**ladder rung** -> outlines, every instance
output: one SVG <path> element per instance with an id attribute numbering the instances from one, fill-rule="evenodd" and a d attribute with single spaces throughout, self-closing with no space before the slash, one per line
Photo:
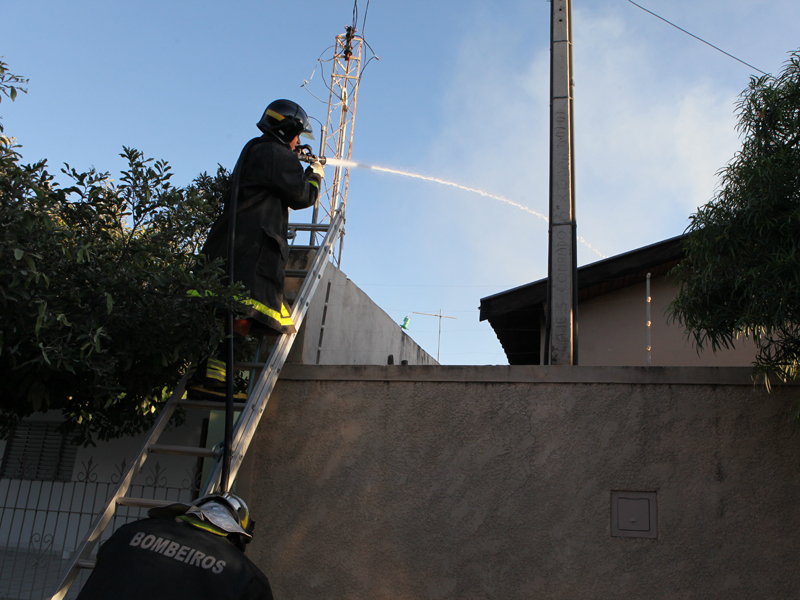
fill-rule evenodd
<path id="1" fill-rule="evenodd" d="M 116 500 L 117 505 L 132 507 L 147 508 L 153 508 L 165 506 L 175 503 L 177 501 L 172 500 L 139 498 L 133 497 L 121 497 Z"/>
<path id="2" fill-rule="evenodd" d="M 294 229 L 298 231 L 328 231 L 329 227 L 329 224 L 311 224 L 289 223 L 288 227 L 291 229 Z"/>
<path id="3" fill-rule="evenodd" d="M 308 273 L 308 270 L 294 269 L 285 269 L 285 276 L 288 277 L 301 278 L 305 278 Z"/>
<path id="4" fill-rule="evenodd" d="M 235 364 L 235 368 L 241 370 L 250 370 L 263 369 L 266 363 L 262 362 L 241 362 Z"/>
<path id="5" fill-rule="evenodd" d="M 162 454 L 168 454 L 203 457 L 215 457 L 217 453 L 213 449 L 196 447 L 180 446 L 168 445 L 152 444 L 148 446 L 148 451 L 150 452 Z"/>
<path id="6" fill-rule="evenodd" d="M 204 400 L 186 399 L 182 399 L 177 402 L 180 407 L 191 408 L 213 410 L 225 410 L 226 406 L 224 401 Z M 245 406 L 245 402 L 234 402 L 233 404 L 234 410 L 241 411 Z"/>
<path id="7" fill-rule="evenodd" d="M 95 562 L 90 560 L 79 560 L 76 564 L 77 567 L 83 569 L 94 569 L 95 565 Z"/>

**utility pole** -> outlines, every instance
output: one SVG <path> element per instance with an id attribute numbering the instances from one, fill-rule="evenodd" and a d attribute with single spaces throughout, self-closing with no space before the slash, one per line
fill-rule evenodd
<path id="1" fill-rule="evenodd" d="M 574 175 L 573 69 L 572 52 L 572 0 L 551 0 L 551 78 L 549 222 L 547 320 L 546 329 L 546 365 L 577 365 L 577 240 L 575 214 Z"/>

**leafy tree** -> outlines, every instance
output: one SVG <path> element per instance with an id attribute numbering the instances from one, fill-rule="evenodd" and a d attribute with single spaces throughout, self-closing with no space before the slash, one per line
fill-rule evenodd
<path id="1" fill-rule="evenodd" d="M 687 258 L 673 270 L 682 286 L 670 308 L 671 316 L 685 326 L 699 349 L 710 347 L 713 351 L 733 346 L 741 338 L 755 340 L 758 350 L 755 365 L 756 374 L 769 385 L 770 375 L 782 381 L 797 378 L 800 365 L 800 50 L 792 53 L 779 76 L 753 77 L 737 103 L 738 130 L 744 139 L 742 148 L 721 172 L 721 185 L 714 199 L 691 216 L 686 241 Z"/>
<path id="2" fill-rule="evenodd" d="M 209 227 L 221 210 L 222 197 L 229 184 L 229 175 L 222 167 L 214 177 L 202 173 L 188 188 L 173 188 L 168 163 L 145 158 L 141 152 L 126 147 L 122 155 L 129 163 L 117 184 L 106 173 L 80 172 L 66 165 L 62 170 L 72 185 L 59 187 L 44 161 L 24 166 L 13 142 L 0 137 L 0 436 L 6 437 L 18 420 L 37 411 L 58 410 L 64 415 L 66 427 L 83 443 L 137 433 L 148 427 L 190 360 L 211 352 L 224 334 L 217 315 L 234 306 L 241 287 L 225 285 L 221 261 L 210 263 L 197 254 Z M 6 66 L 1 64 L 0 90 L 7 91 Z"/>
<path id="3" fill-rule="evenodd" d="M 0 60 L 0 101 L 1 103 L 3 94 L 14 102 L 19 92 L 27 93 L 27 88 L 20 87 L 28 82 L 28 80 L 20 76 L 9 73 L 8 66 L 4 61 Z M 2 123 L 0 123 L 0 135 L 4 130 Z"/>

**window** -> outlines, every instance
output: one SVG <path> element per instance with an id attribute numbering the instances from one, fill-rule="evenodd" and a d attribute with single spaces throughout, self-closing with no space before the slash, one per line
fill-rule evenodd
<path id="1" fill-rule="evenodd" d="M 6 446 L 0 477 L 14 479 L 70 481 L 77 453 L 77 446 L 68 440 L 68 436 L 59 432 L 59 423 L 40 421 L 21 422 L 15 429 Z"/>

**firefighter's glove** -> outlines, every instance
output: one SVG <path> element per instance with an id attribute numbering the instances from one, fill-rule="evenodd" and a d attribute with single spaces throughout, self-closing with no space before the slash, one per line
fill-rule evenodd
<path id="1" fill-rule="evenodd" d="M 317 175 L 321 178 L 324 178 L 324 167 L 322 163 L 318 161 L 314 161 L 310 164 L 309 168 L 313 173 Z"/>

